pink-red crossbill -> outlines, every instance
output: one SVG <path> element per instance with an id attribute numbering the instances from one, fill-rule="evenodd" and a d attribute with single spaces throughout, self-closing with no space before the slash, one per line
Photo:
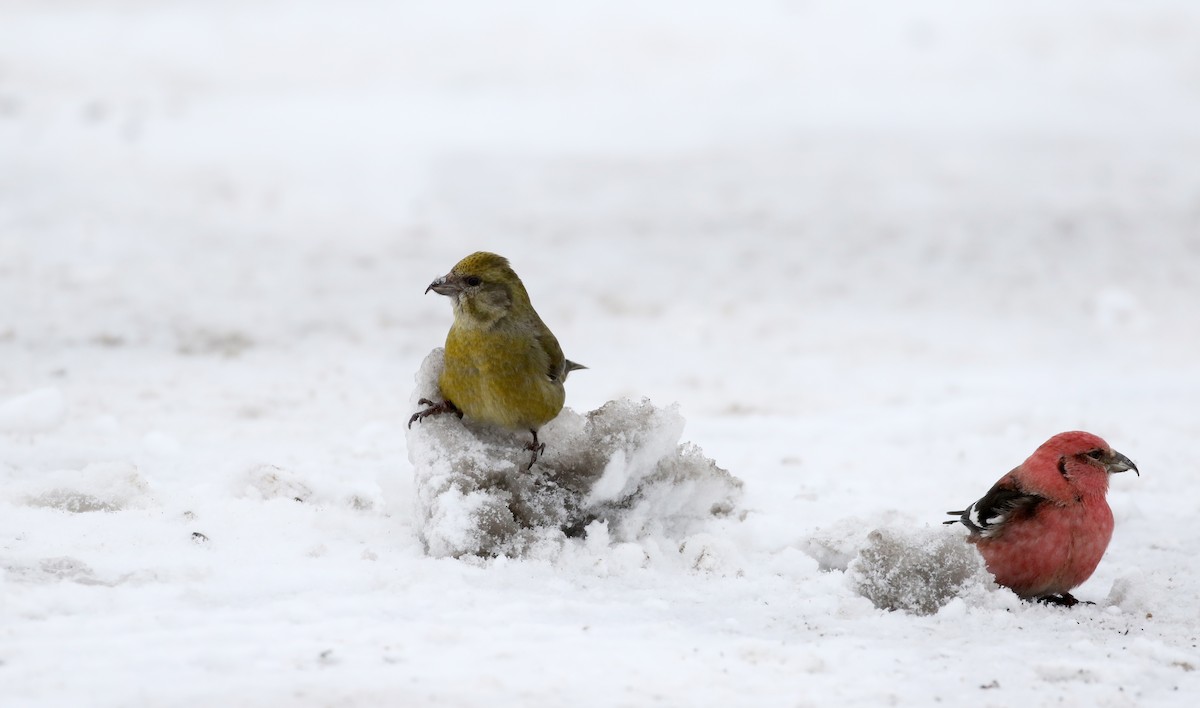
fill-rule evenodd
<path id="1" fill-rule="evenodd" d="M 460 260 L 447 275 L 435 279 L 426 290 L 450 297 L 455 317 L 446 339 L 444 365 L 438 381 L 443 400 L 437 403 L 423 398 L 420 404 L 430 406 L 413 415 L 408 425 L 429 415 L 452 412 L 472 420 L 513 430 L 529 430 L 534 438 L 526 447 L 532 452 L 530 468 L 545 447 L 537 438 L 537 430 L 560 413 L 565 401 L 564 382 L 571 371 L 586 368 L 565 358 L 558 341 L 533 308 L 526 289 L 505 258 L 489 252 L 476 252 Z"/>
<path id="2" fill-rule="evenodd" d="M 1057 434 L 1039 447 L 1029 458 L 1001 478 L 985 495 L 962 511 L 948 512 L 960 518 L 945 523 L 961 522 L 971 532 L 967 539 L 977 546 L 996 582 L 1013 590 L 1020 597 L 1068 605 L 1077 603 L 1069 591 L 1088 580 L 1099 563 L 1111 539 L 1115 520 L 1106 499 L 1110 474 L 1138 469 L 1131 460 L 1094 434 L 1077 431 Z"/>

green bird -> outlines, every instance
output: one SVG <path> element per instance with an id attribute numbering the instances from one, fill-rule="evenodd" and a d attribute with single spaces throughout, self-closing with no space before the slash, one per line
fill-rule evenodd
<path id="1" fill-rule="evenodd" d="M 533 308 L 526 289 L 505 258 L 489 252 L 476 252 L 460 260 L 447 275 L 435 279 L 426 290 L 450 297 L 455 317 L 445 343 L 444 367 L 438 382 L 444 400 L 439 403 L 422 398 L 419 403 L 428 407 L 411 416 L 408 426 L 431 415 L 451 413 L 483 423 L 513 430 L 528 430 L 534 438 L 524 448 L 532 452 L 528 470 L 545 450 L 545 442 L 539 443 L 537 430 L 560 412 L 565 402 L 564 382 L 571 371 L 587 368 L 564 357 L 558 341 Z"/>

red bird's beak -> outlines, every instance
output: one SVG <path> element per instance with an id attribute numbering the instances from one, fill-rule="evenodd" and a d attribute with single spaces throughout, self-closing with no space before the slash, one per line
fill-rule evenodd
<path id="1" fill-rule="evenodd" d="M 427 288 L 425 292 L 426 294 L 431 290 L 438 294 L 448 296 L 457 294 L 461 292 L 461 288 L 456 278 L 450 275 L 436 278 Z"/>
<path id="2" fill-rule="evenodd" d="M 1104 460 L 1104 464 L 1109 474 L 1119 473 L 1132 470 L 1140 477 L 1140 473 L 1136 465 L 1126 456 L 1114 450 L 1108 458 Z"/>

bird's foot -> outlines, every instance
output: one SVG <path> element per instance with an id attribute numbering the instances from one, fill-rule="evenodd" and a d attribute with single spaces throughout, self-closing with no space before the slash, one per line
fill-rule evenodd
<path id="1" fill-rule="evenodd" d="M 455 413 L 460 420 L 464 414 L 451 401 L 447 400 L 440 403 L 436 403 L 430 399 L 422 398 L 418 402 L 419 405 L 424 405 L 428 407 L 413 414 L 408 421 L 409 429 L 414 422 L 422 421 L 425 418 L 432 415 L 438 415 L 446 413 Z"/>
<path id="2" fill-rule="evenodd" d="M 534 464 L 545 450 L 545 443 L 536 444 L 531 442 L 525 445 L 524 449 L 529 451 L 532 453 L 528 464 L 526 467 L 526 471 L 531 470 Z"/>
<path id="3" fill-rule="evenodd" d="M 540 443 L 538 441 L 536 431 L 531 431 L 533 435 L 533 440 L 525 445 L 524 448 L 532 453 L 529 463 L 526 467 L 526 471 L 531 470 L 533 465 L 544 451 L 546 446 L 544 442 Z"/>
<path id="4" fill-rule="evenodd" d="M 1057 595 L 1047 595 L 1036 598 L 1038 602 L 1049 605 L 1055 605 L 1067 607 L 1072 607 L 1078 604 L 1094 605 L 1096 603 L 1089 601 L 1080 601 L 1068 592 L 1064 592 Z"/>

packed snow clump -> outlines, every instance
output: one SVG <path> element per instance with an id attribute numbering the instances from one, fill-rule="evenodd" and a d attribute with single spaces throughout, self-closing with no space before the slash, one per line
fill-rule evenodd
<path id="1" fill-rule="evenodd" d="M 583 416 L 567 408 L 538 432 L 547 448 L 532 469 L 526 470 L 530 454 L 524 447 L 530 434 L 497 429 L 449 414 L 429 417 L 410 426 L 407 435 L 408 456 L 414 467 L 420 536 L 430 556 L 494 555 L 519 556 L 536 543 L 584 535 L 586 526 L 595 521 L 605 522 L 611 541 L 620 543 L 651 535 L 679 539 L 699 530 L 711 519 L 736 513 L 743 483 L 706 457 L 693 443 L 679 444 L 685 422 L 675 408 L 657 408 L 648 401 L 617 400 Z M 415 412 L 420 398 L 442 400 L 436 381 L 443 367 L 443 349 L 436 349 L 426 358 L 416 376 L 417 386 L 411 400 Z"/>
<path id="2" fill-rule="evenodd" d="M 867 543 L 849 565 L 848 576 L 856 591 L 871 601 L 880 609 L 899 610 L 922 615 L 933 614 L 956 597 L 967 597 L 984 592 L 995 584 L 979 553 L 961 535 L 940 527 L 915 529 L 894 527 L 877 529 L 868 534 Z"/>

